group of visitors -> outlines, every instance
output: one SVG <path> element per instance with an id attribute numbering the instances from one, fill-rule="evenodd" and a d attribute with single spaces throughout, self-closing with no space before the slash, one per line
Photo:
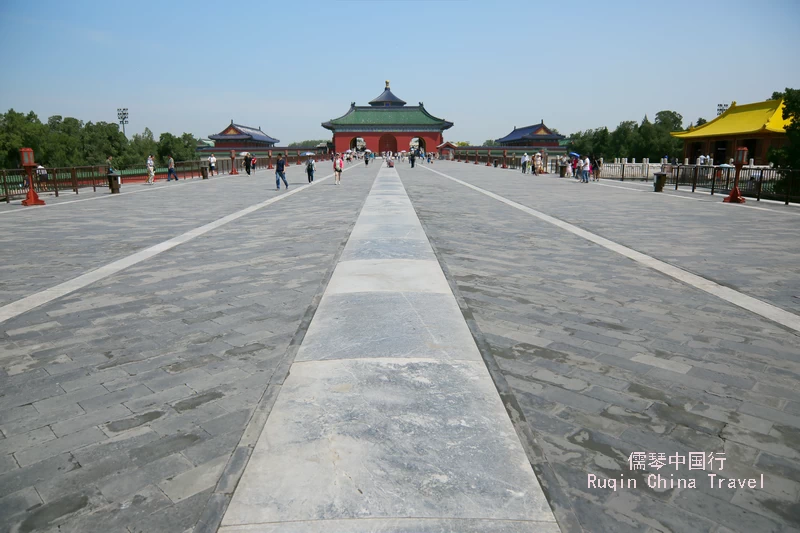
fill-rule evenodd
<path id="1" fill-rule="evenodd" d="M 146 162 L 147 177 L 145 184 L 151 185 L 154 183 L 155 175 L 155 160 L 153 154 L 148 154 Z M 113 156 L 108 156 L 106 164 L 107 174 L 109 182 L 109 188 L 111 188 L 112 179 L 118 179 L 119 173 L 113 168 Z M 169 155 L 167 164 L 168 168 L 167 181 L 178 181 L 178 175 L 175 166 L 175 162 L 172 156 Z"/>
<path id="2" fill-rule="evenodd" d="M 521 160 L 521 170 L 524 175 L 530 170 L 532 174 L 536 175 L 544 173 L 543 162 L 541 153 L 536 153 L 532 159 L 527 153 L 524 153 Z"/>
<path id="3" fill-rule="evenodd" d="M 600 176 L 601 162 L 599 159 L 588 156 L 581 156 L 577 154 L 573 154 L 571 159 L 567 156 L 562 156 L 560 163 L 562 165 L 566 165 L 566 177 L 574 177 L 583 183 L 587 183 L 591 180 L 595 181 L 599 181 Z"/>

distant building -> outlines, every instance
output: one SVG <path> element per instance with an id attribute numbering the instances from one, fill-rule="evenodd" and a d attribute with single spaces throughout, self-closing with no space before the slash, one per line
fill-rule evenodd
<path id="1" fill-rule="evenodd" d="M 393 94 L 387 80 L 385 90 L 378 97 L 369 102 L 369 106 L 356 106 L 353 101 L 348 112 L 338 118 L 322 123 L 323 127 L 333 132 L 333 143 L 337 152 L 343 152 L 349 149 L 355 150 L 359 144 L 358 138 L 363 139 L 366 148 L 378 153 L 386 151 L 396 152 L 409 149 L 412 140 L 417 139 L 419 147 L 426 151 L 433 150 L 443 142 L 443 131 L 453 126 L 453 123 L 433 116 L 425 108 L 421 101 L 418 106 L 406 106 L 406 102 Z"/>
<path id="2" fill-rule="evenodd" d="M 260 127 L 256 128 L 235 124 L 231 121 L 230 125 L 221 132 L 215 135 L 210 135 L 209 139 L 215 142 L 213 147 L 204 146 L 206 147 L 198 146 L 198 151 L 204 152 L 213 151 L 223 152 L 231 150 L 239 151 L 264 152 L 274 147 L 279 141 L 263 132 Z"/>
<path id="3" fill-rule="evenodd" d="M 725 112 L 709 122 L 682 132 L 672 132 L 671 136 L 684 140 L 684 156 L 693 164 L 700 155 L 711 155 L 715 164 L 727 163 L 734 157 L 737 147 L 748 147 L 748 158 L 754 159 L 755 165 L 764 165 L 768 163 L 767 156 L 771 148 L 782 148 L 787 144 L 786 127 L 791 123 L 791 119 L 783 119 L 784 100 L 768 100 L 739 106 L 734 101 Z"/>
<path id="4" fill-rule="evenodd" d="M 531 151 L 546 151 L 551 154 L 558 154 L 566 152 L 566 147 L 561 145 L 561 141 L 565 139 L 565 136 L 554 132 L 547 127 L 542 120 L 540 124 L 531 125 L 520 128 L 515 127 L 509 134 L 504 137 L 495 140 L 498 145 L 504 148 L 527 148 Z"/>

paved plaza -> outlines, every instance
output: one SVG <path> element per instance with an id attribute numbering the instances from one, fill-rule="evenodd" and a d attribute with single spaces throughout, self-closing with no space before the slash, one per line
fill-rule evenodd
<path id="1" fill-rule="evenodd" d="M 720 197 L 671 191 L 653 194 L 651 185 L 607 180 L 590 184 L 452 161 L 388 169 L 380 162 L 352 165 L 335 187 L 326 161 L 318 164 L 318 181 L 309 187 L 301 165 L 289 168 L 289 191 L 276 191 L 272 171 L 154 185 L 124 185 L 120 196 L 98 193 L 64 194 L 42 209 L 0 204 L 0 329 L 0 532 L 285 532 L 318 531 L 696 532 L 800 532 L 800 208 L 771 203 L 722 204 Z"/>

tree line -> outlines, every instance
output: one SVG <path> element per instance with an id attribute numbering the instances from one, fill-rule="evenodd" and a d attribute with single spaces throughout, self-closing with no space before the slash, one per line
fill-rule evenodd
<path id="1" fill-rule="evenodd" d="M 0 116 L 0 168 L 19 168 L 19 147 L 29 147 L 34 150 L 36 161 L 48 167 L 65 167 L 103 164 L 109 155 L 113 155 L 117 167 L 122 169 L 143 166 L 149 154 L 155 155 L 159 164 L 164 165 L 170 155 L 177 161 L 194 159 L 198 140 L 190 132 L 177 136 L 170 133 L 162 133 L 157 141 L 149 129 L 128 139 L 119 129 L 117 123 L 85 122 L 70 117 L 52 116 L 43 124 L 32 110 L 28 115 L 11 110 Z M 646 115 L 641 122 L 623 121 L 612 131 L 605 127 L 575 132 L 568 139 L 568 151 L 609 159 L 618 158 L 658 160 L 662 157 L 682 159 L 683 141 L 670 136 L 670 132 L 683 130 L 683 117 L 678 112 L 666 110 L 657 112 L 652 123 Z M 774 151 L 769 156 L 770 161 L 781 167 L 800 168 L 800 122 L 794 120 L 787 129 L 788 147 Z M 800 90 L 787 88 L 784 92 L 773 92 L 770 99 L 785 99 L 784 118 L 800 116 Z M 323 139 L 291 143 L 289 147 L 310 147 L 327 141 Z M 495 140 L 488 139 L 482 145 L 487 147 L 496 146 Z M 458 141 L 456 146 L 471 146 L 469 141 Z M 706 123 L 705 119 L 697 118 L 696 125 Z"/>
<path id="2" fill-rule="evenodd" d="M 129 139 L 120 131 L 117 123 L 97 122 L 85 122 L 72 117 L 52 116 L 43 124 L 33 111 L 25 114 L 10 109 L 6 114 L 0 114 L 0 168 L 20 168 L 19 147 L 33 148 L 36 162 L 47 167 L 64 167 L 98 165 L 104 164 L 109 155 L 114 156 L 115 168 L 125 169 L 144 166 L 148 155 L 154 155 L 159 165 L 165 165 L 171 155 L 177 162 L 196 158 L 195 150 L 199 140 L 189 133 L 176 136 L 170 133 L 162 133 L 156 141 L 152 132 L 146 128 L 143 133 L 134 135 Z"/>

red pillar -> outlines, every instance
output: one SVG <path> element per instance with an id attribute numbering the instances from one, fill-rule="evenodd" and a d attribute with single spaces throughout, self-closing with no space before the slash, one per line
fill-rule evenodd
<path id="1" fill-rule="evenodd" d="M 235 150 L 231 150 L 230 152 L 231 158 L 231 170 L 230 175 L 238 175 L 238 171 L 236 167 L 236 154 Z"/>

